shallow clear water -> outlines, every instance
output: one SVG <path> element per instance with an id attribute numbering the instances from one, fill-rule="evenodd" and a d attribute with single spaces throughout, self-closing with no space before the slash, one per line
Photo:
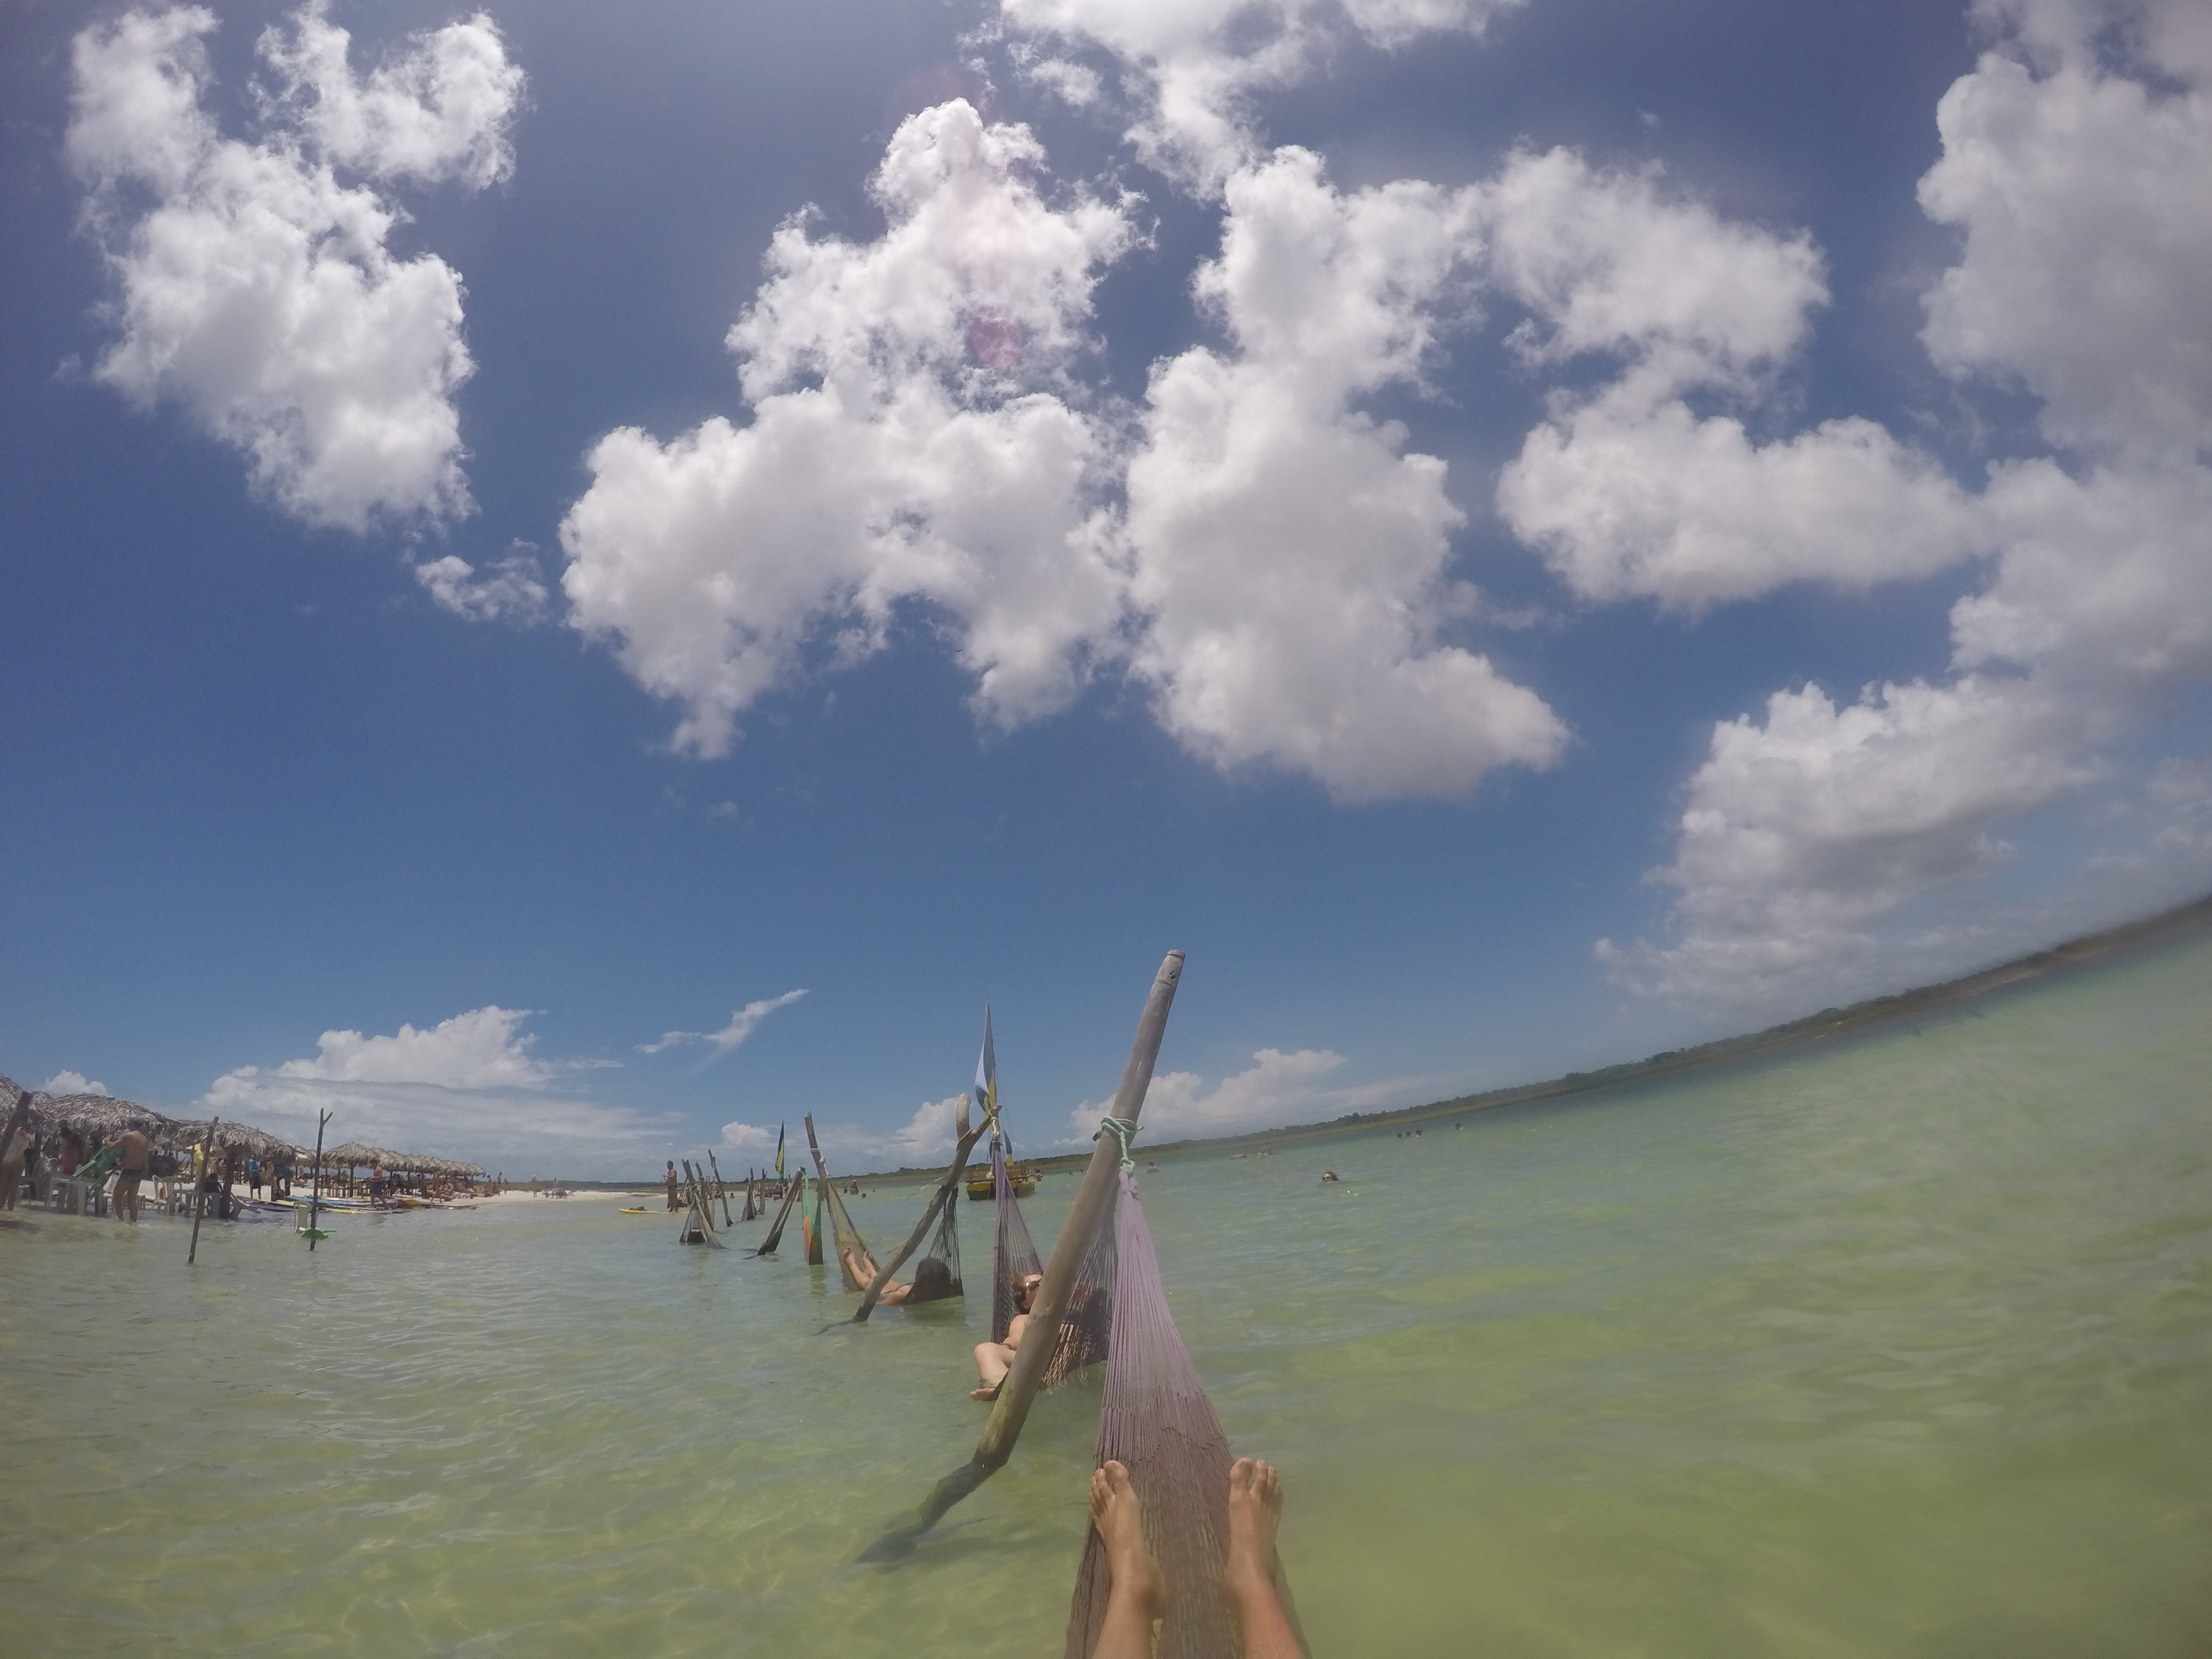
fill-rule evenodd
<path id="1" fill-rule="evenodd" d="M 2017 992 L 1965 1015 L 1675 1085 L 1251 1159 L 1182 1161 L 1146 1180 L 1147 1211 L 1182 1330 L 1237 1447 L 1276 1461 L 1291 1493 L 1281 1547 L 1317 1656 L 2082 1656 L 2205 1655 L 2212 1633 L 2212 940 Z M 210 1227 L 188 1271 L 185 1227 L 31 1216 L 0 1226 L 0 1374 L 9 1431 L 0 1490 L 0 1652 L 275 1653 L 1056 1655 L 1081 1534 L 1096 1384 L 1042 1402 L 1012 1463 L 897 1568 L 854 1565 L 854 1555 L 969 1451 L 985 1410 L 963 1397 L 971 1331 L 956 1305 L 824 1331 L 850 1304 L 816 1268 L 678 1247 L 667 1218 L 547 1201 L 446 1216 L 340 1218 L 313 1257 L 283 1225 Z M 872 1241 L 902 1235 L 921 1200 L 908 1191 L 854 1205 Z M 1051 1179 L 1028 1211 L 1042 1241 L 1053 1234 L 1073 1182 Z M 988 1252 L 980 1211 L 965 1237 L 974 1276 Z"/>

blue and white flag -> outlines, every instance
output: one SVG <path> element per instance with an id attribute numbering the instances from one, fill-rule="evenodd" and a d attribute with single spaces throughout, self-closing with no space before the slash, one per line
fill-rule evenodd
<path id="1" fill-rule="evenodd" d="M 996 1130 L 997 1100 L 995 1056 L 990 1009 L 987 1004 L 986 1026 L 975 1080 L 975 1097 L 986 1121 Z"/>

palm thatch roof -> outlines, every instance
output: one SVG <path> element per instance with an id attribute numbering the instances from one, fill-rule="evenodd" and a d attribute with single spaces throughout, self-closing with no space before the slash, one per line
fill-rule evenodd
<path id="1" fill-rule="evenodd" d="M 177 1151 L 206 1141 L 213 1120 L 173 1118 L 134 1102 L 105 1095 L 77 1094 L 58 1097 L 33 1091 L 27 1133 L 44 1136 L 68 1128 L 107 1139 L 128 1128 L 137 1128 L 158 1146 Z M 394 1172 L 481 1178 L 483 1166 L 424 1154 L 410 1154 L 351 1142 L 323 1152 L 322 1167 L 336 1169 L 379 1165 Z M 224 1119 L 214 1131 L 224 1146 L 263 1160 L 291 1162 L 304 1166 L 314 1162 L 311 1150 L 252 1125 Z M 21 1088 L 10 1079 L 0 1074 L 0 1123 L 5 1119 Z"/>

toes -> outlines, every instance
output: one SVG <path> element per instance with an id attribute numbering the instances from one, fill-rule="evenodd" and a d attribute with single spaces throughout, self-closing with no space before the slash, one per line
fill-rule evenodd
<path id="1" fill-rule="evenodd" d="M 1116 1495 L 1128 1492 L 1132 1489 L 1130 1475 L 1126 1467 L 1117 1460 L 1109 1460 L 1094 1476 L 1094 1480 L 1103 1478 L 1112 1492 Z"/>
<path id="2" fill-rule="evenodd" d="M 1255 1467 L 1265 1467 L 1255 1463 L 1255 1460 L 1247 1457 L 1237 1459 L 1232 1465 L 1229 1477 L 1231 1492 L 1233 1496 L 1252 1486 Z"/>

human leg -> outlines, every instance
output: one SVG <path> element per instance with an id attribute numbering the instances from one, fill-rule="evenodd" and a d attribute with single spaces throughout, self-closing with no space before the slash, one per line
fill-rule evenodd
<path id="1" fill-rule="evenodd" d="M 1105 1547 L 1109 1585 L 1108 1602 L 1092 1659 L 1151 1659 L 1152 1625 L 1166 1609 L 1164 1581 L 1143 1536 L 1141 1505 L 1125 1466 L 1111 1459 L 1091 1477 L 1090 1514 Z"/>
<path id="2" fill-rule="evenodd" d="M 1248 1458 L 1237 1460 L 1230 1474 L 1229 1517 L 1230 1536 L 1224 1570 L 1224 1589 L 1243 1633 L 1243 1659 L 1301 1659 L 1300 1651 L 1274 1582 L 1275 1538 L 1284 1499 L 1277 1472 L 1265 1462 Z"/>
<path id="3" fill-rule="evenodd" d="M 1007 1344 L 994 1342 L 977 1344 L 974 1351 L 981 1385 L 971 1392 L 971 1397 L 981 1400 L 994 1398 L 998 1389 L 1011 1368 L 1014 1355 L 1014 1349 Z"/>

